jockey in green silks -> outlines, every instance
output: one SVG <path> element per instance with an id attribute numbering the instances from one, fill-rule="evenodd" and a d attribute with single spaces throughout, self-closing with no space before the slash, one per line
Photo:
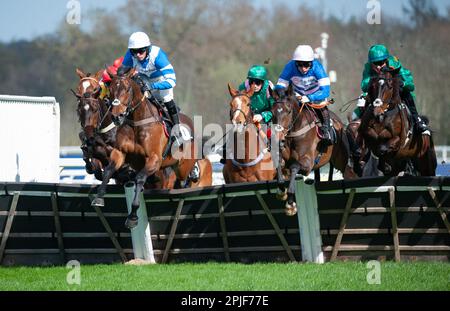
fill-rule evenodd
<path id="1" fill-rule="evenodd" d="M 400 92 L 400 96 L 402 100 L 408 107 L 418 128 L 422 134 L 430 134 L 428 127 L 418 114 L 415 103 L 415 95 L 414 93 L 415 87 L 412 74 L 408 69 L 404 68 L 398 58 L 390 54 L 387 48 L 383 45 L 374 45 L 369 49 L 368 58 L 368 62 L 365 64 L 361 84 L 361 88 L 364 93 L 361 95 L 356 108 L 353 113 L 352 119 L 356 119 L 360 118 L 365 106 L 365 102 L 364 98 L 367 94 L 370 80 L 372 76 L 376 75 L 375 69 L 380 70 L 384 67 L 388 66 L 394 69 L 399 69 L 400 67 L 399 75 L 403 83 Z"/>
<path id="2" fill-rule="evenodd" d="M 272 118 L 272 114 L 271 109 L 274 103 L 274 99 L 270 95 L 269 91 L 269 87 L 273 89 L 273 85 L 271 81 L 267 79 L 267 71 L 265 67 L 260 65 L 254 65 L 249 69 L 248 73 L 247 78 L 239 87 L 240 91 L 246 90 L 247 92 L 253 85 L 254 89 L 254 93 L 251 97 L 251 108 L 254 114 L 253 122 L 258 123 L 266 123 L 270 122 Z"/>
<path id="3" fill-rule="evenodd" d="M 261 127 L 261 123 L 269 123 L 272 118 L 271 108 L 273 107 L 275 100 L 270 95 L 269 88 L 274 88 L 273 83 L 267 79 L 267 71 L 265 67 L 261 65 L 254 65 L 248 70 L 247 78 L 239 87 L 239 91 L 249 91 L 253 86 L 254 92 L 250 98 L 251 102 L 250 107 L 254 114 L 253 118 L 253 122 L 259 130 Z M 226 150 L 226 145 L 224 144 L 222 148 L 222 158 L 219 163 L 225 164 Z M 262 132 L 263 137 L 267 135 L 270 139 L 270 127 L 267 134 Z"/>

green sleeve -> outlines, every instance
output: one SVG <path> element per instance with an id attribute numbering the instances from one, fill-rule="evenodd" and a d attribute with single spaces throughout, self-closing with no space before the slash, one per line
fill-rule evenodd
<path id="1" fill-rule="evenodd" d="M 245 81 L 241 83 L 238 88 L 239 91 L 243 91 L 246 90 L 245 85 Z"/>
<path id="2" fill-rule="evenodd" d="M 402 66 L 399 73 L 404 83 L 403 89 L 409 91 L 409 92 L 413 92 L 415 88 L 415 87 L 412 74 L 410 70 L 407 69 Z"/>
<path id="3" fill-rule="evenodd" d="M 371 67 L 369 63 L 366 63 L 364 68 L 363 75 L 361 83 L 361 90 L 364 92 L 368 92 L 369 83 L 371 78 L 371 71 L 372 71 Z"/>
<path id="4" fill-rule="evenodd" d="M 271 121 L 272 117 L 272 112 L 270 111 L 263 111 L 261 114 L 265 123 L 269 123 L 267 122 Z"/>

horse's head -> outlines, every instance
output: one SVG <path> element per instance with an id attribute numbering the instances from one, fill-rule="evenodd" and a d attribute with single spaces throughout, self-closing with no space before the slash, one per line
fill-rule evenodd
<path id="1" fill-rule="evenodd" d="M 251 97 L 255 91 L 253 87 L 248 91 L 242 91 L 240 92 L 232 87 L 229 83 L 228 88 L 229 92 L 232 97 L 230 104 L 230 120 L 234 126 L 234 131 L 241 132 L 248 124 L 252 123 L 253 113 L 251 109 Z"/>
<path id="2" fill-rule="evenodd" d="M 94 94 L 98 95 L 101 90 L 99 80 L 100 80 L 103 69 L 99 70 L 93 77 L 90 73 L 84 73 L 81 69 L 77 68 L 76 67 L 76 72 L 80 79 L 78 84 L 76 93 L 81 96 L 83 96 L 87 94 L 87 97 L 95 97 L 90 95 Z"/>
<path id="3" fill-rule="evenodd" d="M 132 112 L 132 105 L 133 97 L 135 92 L 140 92 L 139 88 L 136 84 L 132 79 L 133 75 L 134 75 L 136 70 L 132 69 L 127 72 L 120 75 L 117 75 L 108 71 L 108 73 L 112 78 L 109 89 L 110 89 L 111 103 L 112 106 L 111 111 L 112 118 L 114 123 L 118 126 L 122 125 L 126 119 L 128 115 Z"/>
<path id="4" fill-rule="evenodd" d="M 79 116 L 79 121 L 88 140 L 93 140 L 96 130 L 99 125 L 101 117 L 101 108 L 99 103 L 99 99 L 94 97 L 90 97 L 87 93 L 82 96 L 75 95 L 78 99 L 77 112 L 78 118 Z"/>
<path id="5" fill-rule="evenodd" d="M 384 117 L 384 113 L 389 110 L 394 108 L 400 101 L 399 92 L 399 80 L 398 75 L 400 68 L 396 69 L 393 69 L 389 67 L 385 67 L 381 70 L 374 70 L 378 74 L 370 79 L 369 86 L 368 94 L 371 102 L 370 103 L 373 107 L 373 114 L 378 121 L 382 122 Z"/>
<path id="6" fill-rule="evenodd" d="M 276 136 L 278 140 L 282 142 L 285 141 L 285 138 L 290 129 L 294 126 L 294 115 L 295 111 L 298 107 L 298 101 L 295 96 L 292 85 L 291 83 L 287 89 L 281 89 L 273 90 L 269 89 L 271 95 L 276 101 L 272 109 L 273 119 L 272 119 L 274 126 Z"/>

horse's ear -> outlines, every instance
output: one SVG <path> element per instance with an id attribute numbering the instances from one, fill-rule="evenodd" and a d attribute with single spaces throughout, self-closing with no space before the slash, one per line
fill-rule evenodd
<path id="1" fill-rule="evenodd" d="M 276 89 L 272 89 L 269 85 L 269 92 L 270 96 L 276 100 L 276 101 L 280 99 L 280 96 L 278 92 L 278 89 L 274 88 Z"/>
<path id="2" fill-rule="evenodd" d="M 396 75 L 398 75 L 401 69 L 401 67 L 399 67 L 397 68 L 392 70 L 392 74 L 395 76 Z"/>
<path id="3" fill-rule="evenodd" d="M 76 71 L 77 75 L 81 78 L 79 79 L 82 79 L 86 77 L 86 75 L 81 69 L 77 68 L 76 67 Z"/>
<path id="4" fill-rule="evenodd" d="M 81 98 L 81 95 L 78 94 L 72 89 L 69 90 L 73 93 L 73 95 L 79 99 Z"/>
<path id="5" fill-rule="evenodd" d="M 246 93 L 248 97 L 252 97 L 255 91 L 255 84 L 252 84 L 250 87 L 250 88 Z"/>
<path id="6" fill-rule="evenodd" d="M 287 96 L 292 96 L 294 94 L 293 85 L 292 83 L 289 83 L 289 85 L 287 89 L 287 93 L 286 91 Z"/>
<path id="7" fill-rule="evenodd" d="M 232 97 L 237 96 L 239 93 L 239 91 L 233 88 L 230 84 L 229 82 L 228 84 L 228 88 L 229 92 Z"/>
<path id="8" fill-rule="evenodd" d="M 126 74 L 126 76 L 127 78 L 131 78 L 136 75 L 137 71 L 137 69 L 136 68 L 131 68 Z"/>

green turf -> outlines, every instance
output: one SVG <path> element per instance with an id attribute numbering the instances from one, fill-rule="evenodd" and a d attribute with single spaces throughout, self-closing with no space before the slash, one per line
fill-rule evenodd
<path id="1" fill-rule="evenodd" d="M 381 284 L 367 284 L 367 273 L 372 270 L 367 267 L 367 263 L 355 262 L 340 262 L 320 265 L 314 264 L 222 264 L 218 263 L 196 264 L 176 264 L 143 266 L 111 265 L 81 266 L 81 285 L 69 285 L 66 281 L 67 274 L 70 270 L 64 267 L 26 267 L 0 268 L 0 290 L 153 290 L 255 290 L 413 290 L 450 290 L 450 264 L 438 262 L 424 263 L 425 262 L 405 263 L 382 262 L 381 267 Z"/>

